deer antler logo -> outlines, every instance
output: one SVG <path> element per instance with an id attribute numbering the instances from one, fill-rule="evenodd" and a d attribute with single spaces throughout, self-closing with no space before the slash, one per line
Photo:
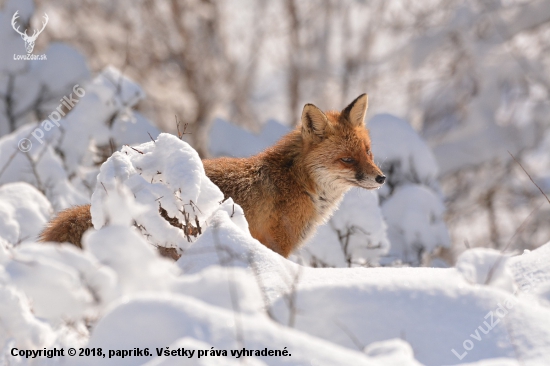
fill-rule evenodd
<path id="1" fill-rule="evenodd" d="M 24 32 L 19 31 L 19 25 L 16 29 L 16 21 L 19 17 L 17 10 L 16 13 L 13 15 L 11 24 L 13 28 L 16 32 L 20 34 L 25 43 L 25 46 L 27 53 L 31 54 L 34 48 L 35 42 L 39 34 L 43 31 L 47 24 L 49 19 L 47 14 L 44 14 L 44 19 L 42 28 L 40 31 L 34 30 L 33 35 L 28 37 L 26 28 Z"/>

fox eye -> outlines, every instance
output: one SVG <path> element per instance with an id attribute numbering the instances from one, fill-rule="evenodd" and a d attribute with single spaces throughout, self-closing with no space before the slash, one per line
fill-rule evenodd
<path id="1" fill-rule="evenodd" d="M 355 160 L 353 158 L 349 157 L 345 157 L 340 159 L 341 161 L 347 164 L 350 164 L 354 162 Z"/>

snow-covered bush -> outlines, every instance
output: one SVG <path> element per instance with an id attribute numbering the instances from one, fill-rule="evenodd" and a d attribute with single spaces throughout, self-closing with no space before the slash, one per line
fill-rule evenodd
<path id="1" fill-rule="evenodd" d="M 133 144 L 149 140 L 160 133 L 151 123 L 131 108 L 144 96 L 139 86 L 112 68 L 107 68 L 99 75 L 89 82 L 83 81 L 71 95 L 78 100 L 73 108 L 54 125 L 51 117 L 39 123 L 23 125 L 10 134 L 0 138 L 0 183 L 24 181 L 34 185 L 47 196 L 57 211 L 72 205 L 87 203 L 95 185 L 95 177 L 98 172 L 97 163 L 105 160 L 105 149 L 111 152 L 125 144 Z"/>
<path id="2" fill-rule="evenodd" d="M 94 226 L 97 230 L 128 215 L 127 226 L 134 222 L 148 240 L 157 247 L 177 248 L 180 252 L 187 248 L 189 244 L 207 225 L 206 221 L 224 199 L 223 193 L 210 180 L 205 174 L 202 163 L 196 151 L 175 136 L 162 133 L 156 140 L 132 147 L 126 146 L 119 152 L 114 153 L 101 167 L 92 199 L 91 213 Z M 129 210 L 118 202 L 110 203 L 115 196 L 121 194 L 123 186 L 135 201 Z"/>
<path id="3" fill-rule="evenodd" d="M 428 188 L 424 186 L 411 184 L 399 187 L 394 192 L 382 205 L 382 211 L 388 226 L 388 235 L 391 245 L 390 253 L 383 259 L 386 264 L 397 260 L 412 265 L 420 265 L 425 254 L 429 254 L 438 248 L 450 246 L 450 238 L 443 217 L 445 209 L 441 198 Z"/>
<path id="4" fill-rule="evenodd" d="M 56 211 L 77 204 L 88 203 L 94 186 L 99 163 L 103 162 L 111 153 L 125 144 L 141 143 L 157 136 L 159 132 L 147 119 L 131 109 L 145 96 L 140 87 L 115 69 L 108 67 L 94 79 L 90 79 L 90 73 L 84 57 L 73 48 L 63 43 L 51 43 L 43 52 L 48 59 L 34 61 L 14 59 L 14 55 L 25 53 L 24 43 L 19 34 L 12 29 L 11 20 L 17 10 L 19 17 L 15 20 L 23 27 L 27 27 L 34 12 L 34 3 L 30 0 L 18 1 L 7 1 L 0 13 L 0 43 L 3 51 L 0 57 L 0 184 L 22 181 L 33 185 L 47 197 Z"/>
<path id="5" fill-rule="evenodd" d="M 392 195 L 395 189 L 401 186 L 409 184 L 415 184 L 427 186 L 435 193 L 439 193 L 439 187 L 437 182 L 438 168 L 436 160 L 430 148 L 408 122 L 390 114 L 377 114 L 369 120 L 368 125 L 375 159 L 382 168 L 387 178 L 385 184 L 378 190 L 383 204 L 385 199 Z"/>
<path id="6" fill-rule="evenodd" d="M 387 181 L 379 190 L 382 211 L 388 227 L 388 237 L 391 244 L 389 253 L 380 262 L 384 264 L 403 263 L 417 266 L 423 263 L 424 255 L 432 253 L 437 247 L 450 247 L 450 238 L 443 218 L 445 207 L 437 180 L 438 172 L 437 163 L 430 149 L 413 128 L 404 120 L 388 114 L 380 114 L 373 117 L 368 124 L 372 142 L 372 147 L 375 158 L 387 177 Z"/>

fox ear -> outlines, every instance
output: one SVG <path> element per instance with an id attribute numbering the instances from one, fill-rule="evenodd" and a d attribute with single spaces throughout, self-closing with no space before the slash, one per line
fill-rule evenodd
<path id="1" fill-rule="evenodd" d="M 301 119 L 302 127 L 302 135 L 306 138 L 312 139 L 315 141 L 319 141 L 323 140 L 326 135 L 328 128 L 330 127 L 329 122 L 325 114 L 318 108 L 312 104 L 306 104 L 303 110 Z"/>
<path id="2" fill-rule="evenodd" d="M 352 102 L 342 111 L 342 115 L 346 117 L 350 121 L 352 125 L 357 127 L 362 126 L 366 126 L 364 121 L 366 114 L 368 106 L 368 94 L 363 94 L 358 97 Z"/>

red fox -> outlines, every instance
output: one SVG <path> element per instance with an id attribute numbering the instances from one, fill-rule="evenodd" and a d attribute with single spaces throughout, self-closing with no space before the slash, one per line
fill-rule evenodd
<path id="1" fill-rule="evenodd" d="M 254 156 L 247 158 L 223 158 L 203 160 L 206 175 L 220 188 L 226 198 L 230 197 L 243 208 L 252 236 L 274 251 L 286 257 L 312 234 L 317 226 L 329 218 L 347 191 L 352 187 L 371 189 L 379 188 L 384 182 L 386 177 L 374 162 L 369 135 L 364 122 L 368 104 L 367 94 L 362 94 L 340 112 L 330 111 L 325 113 L 312 104 L 306 104 L 303 110 L 300 125 L 273 146 Z M 90 209 L 89 205 L 73 207 L 60 213 L 41 234 L 40 241 L 69 242 L 80 247 L 81 236 L 88 229 L 92 227 Z M 175 256 L 164 251 L 164 255 Z"/>

